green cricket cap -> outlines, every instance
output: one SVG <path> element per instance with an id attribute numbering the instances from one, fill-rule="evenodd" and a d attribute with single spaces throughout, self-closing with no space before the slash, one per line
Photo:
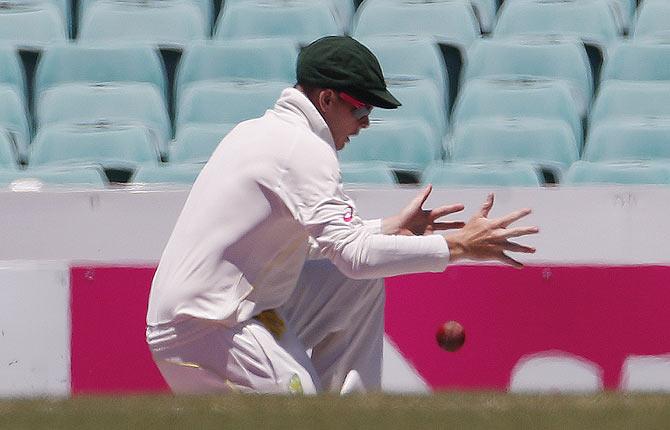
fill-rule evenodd
<path id="1" fill-rule="evenodd" d="M 388 91 L 380 64 L 372 52 L 361 43 L 348 36 L 325 36 L 302 48 L 299 54 L 296 67 L 297 83 L 324 88 L 329 88 L 347 93 L 363 102 L 380 108 L 395 109 L 402 104 Z"/>

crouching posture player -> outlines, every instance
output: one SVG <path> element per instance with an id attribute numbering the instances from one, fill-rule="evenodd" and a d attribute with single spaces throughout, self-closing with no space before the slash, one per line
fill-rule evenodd
<path id="1" fill-rule="evenodd" d="M 337 36 L 317 40 L 302 50 L 297 63 L 297 86 L 285 89 L 272 109 L 262 117 L 239 124 L 221 142 L 195 182 L 163 254 L 152 285 L 147 318 L 147 340 L 157 366 L 174 393 L 250 392 L 269 393 L 300 393 L 369 391 L 380 390 L 383 333 L 384 277 L 415 272 L 442 272 L 449 263 L 460 259 L 495 260 L 517 266 L 521 265 L 506 252 L 533 253 L 534 249 L 509 240 L 538 232 L 536 227 L 508 227 L 531 212 L 525 208 L 498 219 L 487 218 L 494 201 L 492 195 L 467 223 L 437 219 L 464 209 L 459 203 L 428 210 L 421 209 L 432 188 L 426 187 L 400 214 L 381 220 L 361 220 L 352 201 L 343 191 L 336 151 L 342 149 L 352 135 L 369 126 L 368 115 L 373 107 L 396 109 L 401 104 L 388 92 L 378 61 L 370 51 L 352 38 Z"/>

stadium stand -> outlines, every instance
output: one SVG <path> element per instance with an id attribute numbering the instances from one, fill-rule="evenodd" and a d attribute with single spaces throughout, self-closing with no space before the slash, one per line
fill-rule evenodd
<path id="1" fill-rule="evenodd" d="M 602 84 L 594 100 L 589 117 L 592 126 L 602 121 L 609 120 L 620 120 L 629 118 L 658 117 L 670 117 L 670 81 L 630 81 L 608 80 Z"/>
<path id="2" fill-rule="evenodd" d="M 582 159 L 589 161 L 629 161 L 652 160 L 670 160 L 670 119 L 664 118 L 644 118 L 638 120 L 632 119 L 628 121 L 604 121 L 592 127 L 588 136 Z"/>
<path id="3" fill-rule="evenodd" d="M 489 118 L 509 118 L 530 117 L 565 121 L 573 131 L 577 143 L 581 147 L 583 143 L 583 132 L 582 119 L 573 100 L 569 85 L 565 82 L 541 77 L 520 76 L 505 78 L 479 78 L 468 81 L 461 89 L 452 113 L 452 123 L 454 127 L 471 120 L 479 120 Z"/>
<path id="4" fill-rule="evenodd" d="M 193 185 L 204 164 L 197 164 L 183 164 L 150 166 L 144 165 L 138 167 L 132 179 L 132 183 L 144 183 L 148 184 L 155 183 L 163 183 L 187 185 Z"/>
<path id="5" fill-rule="evenodd" d="M 604 64 L 601 80 L 605 81 L 613 79 L 639 81 L 670 80 L 670 38 L 662 37 L 653 37 L 655 38 L 637 39 L 622 42 L 612 47 L 610 54 Z"/>
<path id="6" fill-rule="evenodd" d="M 514 367 L 509 385 L 509 391 L 514 393 L 533 392 L 556 393 L 574 392 L 589 393 L 597 392 L 603 390 L 603 370 L 596 364 L 579 356 L 560 351 L 553 350 L 522 357 Z"/>
<path id="7" fill-rule="evenodd" d="M 8 84 L 0 84 L 0 128 L 10 136 L 16 147 L 17 153 L 21 159 L 26 155 L 31 138 L 31 129 L 28 117 L 28 110 L 23 98 L 16 90 L 15 86 Z"/>
<path id="8" fill-rule="evenodd" d="M 451 187 L 502 187 L 508 186 L 525 187 L 539 187 L 543 180 L 539 175 L 535 167 L 531 163 L 517 162 L 489 163 L 452 163 L 434 162 L 425 169 L 422 176 L 422 183 Z"/>
<path id="9" fill-rule="evenodd" d="M 271 37 L 291 38 L 304 45 L 322 36 L 343 34 L 342 28 L 338 23 L 331 9 L 326 7 L 320 2 L 262 2 L 235 2 L 221 9 L 214 31 L 214 39 L 264 38 Z"/>
<path id="10" fill-rule="evenodd" d="M 18 169 L 18 161 L 14 142 L 12 136 L 4 129 L 0 128 L 0 167 L 6 169 Z"/>
<path id="11" fill-rule="evenodd" d="M 351 185 L 385 185 L 392 186 L 397 183 L 396 178 L 391 168 L 386 163 L 368 161 L 360 163 L 352 162 L 342 163 L 340 167 L 343 183 Z"/>
<path id="12" fill-rule="evenodd" d="M 638 162 L 616 163 L 599 162 L 577 161 L 571 165 L 565 176 L 563 184 L 568 185 L 618 184 L 634 184 L 638 185 L 645 184 L 666 185 L 670 184 L 670 163 L 664 162 Z"/>
<path id="13" fill-rule="evenodd" d="M 97 165 L 74 165 L 65 167 L 37 167 L 24 170 L 16 170 L 0 169 L 0 185 L 12 185 L 18 188 L 40 187 L 44 184 L 53 185 L 59 185 L 93 187 L 103 187 L 108 185 L 107 178 L 103 169 Z"/>
<path id="14" fill-rule="evenodd" d="M 225 135 L 236 125 L 234 124 L 186 124 L 179 128 L 170 152 L 169 161 L 172 163 L 202 163 L 206 162 Z"/>
<path id="15" fill-rule="evenodd" d="M 3 84 L 10 85 L 16 91 L 18 95 L 24 99 L 24 103 L 27 101 L 26 96 L 27 89 L 26 84 L 26 75 L 18 52 L 13 46 L 9 45 L 6 46 L 0 45 L 0 63 L 3 67 L 0 67 L 0 83 Z"/>
<path id="16" fill-rule="evenodd" d="M 67 40 L 69 36 L 68 27 L 64 16 L 56 4 L 49 2 L 10 2 L 0 2 L 0 43 L 9 44 L 28 49 L 40 49 L 54 42 Z"/>
<path id="17" fill-rule="evenodd" d="M 644 0 L 640 6 L 638 12 L 633 33 L 634 38 L 641 38 L 660 34 L 670 35 L 670 4 L 665 0 Z"/>

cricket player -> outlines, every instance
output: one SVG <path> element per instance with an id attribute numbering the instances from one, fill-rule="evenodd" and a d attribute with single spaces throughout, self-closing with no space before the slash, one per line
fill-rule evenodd
<path id="1" fill-rule="evenodd" d="M 259 118 L 242 122 L 223 139 L 195 182 L 164 251 L 152 284 L 147 317 L 147 341 L 159 370 L 175 393 L 241 392 L 246 393 L 300 393 L 372 391 L 380 389 L 383 333 L 384 277 L 415 272 L 442 272 L 450 262 L 462 259 L 492 259 L 516 266 L 522 265 L 507 252 L 533 253 L 535 249 L 509 240 L 538 232 L 536 227 L 508 227 L 531 212 L 525 208 L 498 219 L 487 218 L 494 201 L 492 194 L 468 223 L 438 220 L 463 209 L 459 203 L 426 210 L 422 208 L 432 189 L 426 186 L 401 213 L 382 220 L 362 220 L 354 203 L 343 191 L 337 154 L 353 136 L 369 126 L 368 114 L 374 108 L 395 109 L 401 104 L 388 90 L 377 58 L 364 46 L 350 37 L 334 36 L 320 39 L 302 49 L 297 62 L 297 85 L 284 90 L 274 106 Z"/>

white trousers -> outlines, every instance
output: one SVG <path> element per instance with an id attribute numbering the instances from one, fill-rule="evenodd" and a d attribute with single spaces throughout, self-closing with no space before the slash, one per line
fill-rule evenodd
<path id="1" fill-rule="evenodd" d="M 147 340 L 154 359 L 165 380 L 175 393 L 255 392 L 260 393 L 296 393 L 313 394 L 324 391 L 346 394 L 351 392 L 376 391 L 381 388 L 381 367 L 382 363 L 384 292 L 383 279 L 353 280 L 344 276 L 327 259 L 306 262 L 293 295 L 278 312 L 285 319 L 286 329 L 278 341 L 260 322 L 253 319 L 230 328 L 213 321 L 189 318 L 147 329 Z M 306 353 L 311 349 L 311 357 Z"/>

